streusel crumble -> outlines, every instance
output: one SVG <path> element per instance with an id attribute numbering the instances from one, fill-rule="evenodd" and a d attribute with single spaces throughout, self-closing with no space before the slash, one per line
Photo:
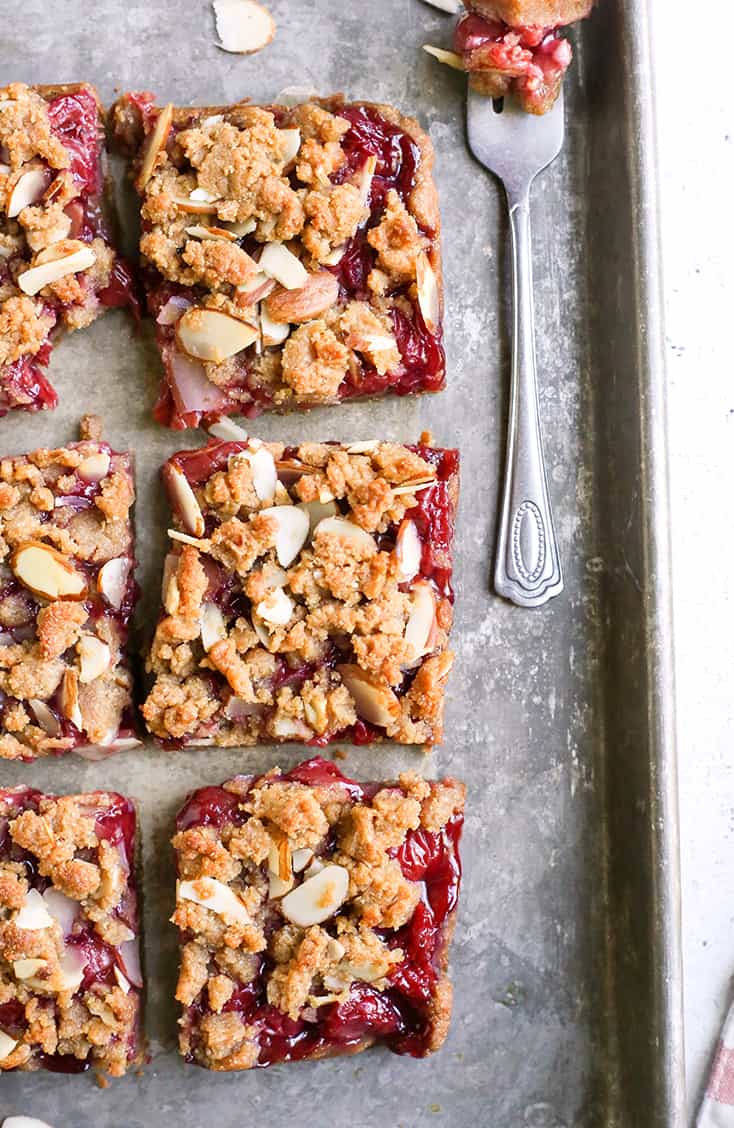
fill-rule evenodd
<path id="1" fill-rule="evenodd" d="M 431 783 L 409 771 L 395 782 L 360 784 L 343 776 L 333 764 L 317 757 L 282 775 L 278 769 L 262 777 L 239 776 L 218 787 L 206 787 L 191 795 L 178 817 L 175 845 L 178 873 L 175 921 L 181 932 L 181 965 L 176 997 L 183 1007 L 179 1047 L 188 1060 L 217 1071 L 241 1070 L 277 1062 L 356 1053 L 379 1041 L 396 1053 L 422 1057 L 438 1049 L 447 1035 L 451 1011 L 451 986 L 446 971 L 461 878 L 459 843 L 463 821 L 464 785 L 450 779 Z"/>
<path id="2" fill-rule="evenodd" d="M 432 176 L 433 152 L 429 139 L 416 122 L 388 106 L 331 99 L 294 106 L 255 106 L 244 103 L 219 108 L 157 108 L 150 94 L 127 94 L 112 109 L 116 135 L 128 152 L 136 153 L 136 185 L 142 199 L 141 255 L 147 270 L 146 290 L 165 370 L 155 417 L 176 428 L 195 426 L 217 414 L 254 415 L 266 408 L 287 410 L 391 391 L 402 394 L 440 390 L 444 379 L 444 355 L 441 340 L 441 288 L 438 203 Z"/>
<path id="3" fill-rule="evenodd" d="M 87 84 L 32 87 L 15 82 L 0 89 L 0 416 L 15 408 L 31 410 L 54 407 L 58 397 L 43 372 L 51 353 L 51 343 L 60 333 L 87 326 L 106 307 L 128 304 L 135 307 L 129 270 L 114 252 L 105 215 L 104 119 L 95 89 Z"/>
<path id="4" fill-rule="evenodd" d="M 176 521 L 163 575 L 163 608 L 147 664 L 155 680 L 142 710 L 150 732 L 170 745 L 248 745 L 259 742 L 292 740 L 321 745 L 337 739 L 366 743 L 383 739 L 429 745 L 441 738 L 444 686 L 453 658 L 447 647 L 452 618 L 451 553 L 458 482 L 457 451 L 376 441 L 351 444 L 307 443 L 292 447 L 250 439 L 240 431 L 242 439 L 212 440 L 205 448 L 173 454 L 162 471 Z"/>
<path id="5" fill-rule="evenodd" d="M 0 1071 L 49 1069 L 54 1072 L 77 1073 L 91 1067 L 118 1077 L 143 1057 L 140 1033 L 141 987 L 135 866 L 135 809 L 130 801 L 117 794 L 104 792 L 50 797 L 28 787 L 0 789 Z"/>
<path id="6" fill-rule="evenodd" d="M 111 752 L 139 744 L 133 731 L 131 681 L 124 650 L 136 594 L 130 510 L 135 497 L 130 454 L 114 452 L 101 438 L 101 423 L 90 415 L 82 422 L 82 441 L 56 449 L 43 448 L 26 455 L 0 458 L 0 758 L 25 760 L 77 750 L 88 753 Z"/>

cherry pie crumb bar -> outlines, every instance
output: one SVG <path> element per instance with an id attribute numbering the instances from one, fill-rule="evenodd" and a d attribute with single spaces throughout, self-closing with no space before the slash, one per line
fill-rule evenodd
<path id="1" fill-rule="evenodd" d="M 173 454 L 162 471 L 174 515 L 171 550 L 165 562 L 162 598 L 165 612 L 158 625 L 147 665 L 155 680 L 142 710 L 150 732 L 171 746 L 216 744 L 229 747 L 290 740 L 322 745 L 337 739 L 365 743 L 383 739 L 429 745 L 441 738 L 444 686 L 453 659 L 446 647 L 452 619 L 451 554 L 458 485 L 458 453 L 425 445 L 408 446 L 375 440 L 350 445 L 307 443 L 292 447 L 250 439 L 237 427 L 241 439 L 213 440 L 204 448 Z M 231 434 L 233 424 L 227 420 L 216 426 Z"/>
<path id="2" fill-rule="evenodd" d="M 106 191 L 103 113 L 94 87 L 86 84 L 30 87 L 18 82 L 0 88 L 0 416 L 15 408 L 31 410 L 54 407 L 58 397 L 42 371 L 49 362 L 52 340 L 61 332 L 86 326 L 106 307 L 128 304 L 135 307 L 129 270 L 114 252 L 105 215 Z"/>
<path id="3" fill-rule="evenodd" d="M 457 61 L 469 74 L 472 88 L 493 98 L 514 94 L 524 110 L 536 114 L 546 113 L 557 99 L 565 73 L 572 60 L 572 45 L 560 33 L 563 27 L 587 17 L 595 0 L 463 0 L 467 11 L 458 22 L 454 38 L 454 48 L 459 57 Z"/>
<path id="4" fill-rule="evenodd" d="M 147 295 L 165 371 L 155 414 L 159 422 L 175 428 L 194 426 L 216 414 L 255 415 L 265 409 L 289 410 L 391 391 L 401 394 L 437 391 L 443 386 L 445 367 L 441 328 L 441 289 L 438 200 L 432 178 L 433 149 L 418 123 L 388 106 L 331 99 L 299 105 L 254 106 L 246 103 L 214 108 L 156 108 L 151 94 L 127 94 L 113 107 L 114 132 L 125 150 L 136 154 L 136 184 L 142 199 L 141 253 L 147 272 Z"/>
<path id="5" fill-rule="evenodd" d="M 130 454 L 114 452 L 100 437 L 102 425 L 90 415 L 82 423 L 82 441 L 55 450 L 43 449 L 24 455 L 0 459 L 0 758 L 25 760 L 77 750 L 93 756 L 137 745 L 132 722 L 131 676 L 123 653 L 136 594 L 130 509 L 135 498 Z"/>
<path id="6" fill-rule="evenodd" d="M 102 792 L 54 797 L 23 786 L 0 790 L 0 1071 L 49 1069 L 54 1072 L 79 1073 L 91 1067 L 118 1077 L 144 1057 L 140 1032 L 141 988 L 135 872 L 135 810 L 132 802 L 118 794 Z"/>
<path id="7" fill-rule="evenodd" d="M 181 932 L 181 965 L 176 997 L 183 1007 L 179 1047 L 187 1060 L 217 1071 L 241 1070 L 280 1062 L 356 1053 L 379 1041 L 395 1052 L 421 1058 L 441 1047 L 450 1023 L 452 992 L 446 971 L 461 878 L 460 849 L 465 787 L 452 779 L 432 783 L 409 771 L 395 782 L 362 784 L 346 778 L 331 762 L 316 757 L 284 774 L 277 770 L 261 777 L 239 776 L 218 787 L 206 787 L 191 795 L 178 817 L 175 845 L 178 873 L 175 921 Z"/>

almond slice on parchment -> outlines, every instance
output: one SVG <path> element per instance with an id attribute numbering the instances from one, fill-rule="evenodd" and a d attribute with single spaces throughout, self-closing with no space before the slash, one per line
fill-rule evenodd
<path id="1" fill-rule="evenodd" d="M 255 0 L 212 0 L 220 48 L 231 53 L 252 54 L 264 48 L 273 40 L 276 30 L 275 22 L 267 9 Z"/>

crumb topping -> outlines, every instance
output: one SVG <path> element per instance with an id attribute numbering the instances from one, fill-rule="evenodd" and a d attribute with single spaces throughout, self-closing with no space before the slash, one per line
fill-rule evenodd
<path id="1" fill-rule="evenodd" d="M 21 82 L 0 88 L 0 366 L 10 366 L 23 358 L 36 356 L 59 324 L 69 331 L 88 324 L 101 310 L 98 294 L 109 285 L 115 255 L 100 231 L 85 216 L 85 195 L 89 188 L 73 170 L 77 149 L 66 146 L 53 125 L 50 110 L 51 100 Z M 92 137 L 83 138 L 100 161 L 99 127 L 95 121 Z M 85 98 L 94 98 L 90 88 L 84 88 Z"/>
<path id="2" fill-rule="evenodd" d="M 218 789 L 206 789 L 191 796 L 179 819 L 180 828 L 173 840 L 179 875 L 174 922 L 184 934 L 176 998 L 185 1006 L 180 1041 L 184 1055 L 212 1069 L 239 1069 L 269 1062 L 260 1058 L 262 1032 L 281 1028 L 261 1010 L 265 1002 L 300 1028 L 321 1022 L 325 1009 L 347 1005 L 355 989 L 381 993 L 393 987 L 409 956 L 399 942 L 426 895 L 422 875 L 402 867 L 399 854 L 414 834 L 427 836 L 423 852 L 447 841 L 447 827 L 463 813 L 464 786 L 453 780 L 429 781 L 407 772 L 397 782 L 352 789 L 339 773 L 312 783 L 282 776 L 278 769 L 261 778 L 238 777 Z M 237 802 L 232 814 L 207 825 L 206 797 L 213 792 Z M 422 1001 L 431 1010 L 431 998 L 446 1000 L 438 975 Z M 212 1022 L 227 1005 L 227 1023 Z"/>
<path id="3" fill-rule="evenodd" d="M 199 364 L 202 378 L 219 389 L 230 411 L 253 403 L 281 408 L 337 401 L 346 391 L 365 394 L 401 383 L 410 368 L 420 366 L 415 346 L 406 358 L 394 314 L 399 311 L 417 335 L 427 332 L 423 321 L 425 297 L 416 283 L 418 255 L 427 255 L 433 271 L 438 271 L 438 214 L 431 176 L 432 150 L 419 125 L 386 106 L 368 107 L 366 125 L 355 129 L 339 99 L 289 108 L 236 105 L 215 112 L 179 109 L 147 113 L 144 128 L 133 94 L 120 99 L 113 112 L 117 137 L 128 147 L 138 121 L 138 187 L 142 197 L 141 255 L 156 270 L 148 298 L 167 370 L 168 392 L 176 399 L 181 366 L 175 360 L 184 354 L 187 369 Z M 256 340 L 226 343 L 223 323 L 200 322 L 196 335 L 180 332 L 178 321 L 190 309 L 216 309 L 257 328 Z M 299 298 L 323 272 L 333 285 L 324 289 L 320 306 Z M 185 426 L 210 409 L 194 394 L 179 414 Z M 378 157 L 375 139 L 363 137 L 359 129 L 372 130 L 386 154 Z M 379 387 L 371 387 L 373 376 L 383 379 Z"/>
<path id="4" fill-rule="evenodd" d="M 0 1044 L 0 1071 L 40 1069 L 59 1056 L 88 1062 L 114 1076 L 122 1076 L 131 1062 L 140 1060 L 137 1033 L 139 1018 L 138 973 L 128 954 L 137 932 L 134 880 L 131 876 L 134 814 L 131 804 L 118 795 L 103 793 L 58 797 L 44 796 L 27 788 L 0 791 L 0 818 L 7 824 L 7 839 L 0 851 L 0 1030 L 10 1042 Z M 111 839 L 100 826 L 113 827 Z"/>
<path id="5" fill-rule="evenodd" d="M 142 709 L 149 730 L 162 740 L 239 746 L 266 740 L 331 740 L 360 726 L 361 740 L 386 738 L 407 743 L 433 743 L 441 737 L 443 690 L 453 659 L 447 647 L 451 623 L 450 540 L 438 558 L 426 518 L 436 498 L 444 529 L 452 526 L 458 487 L 456 471 L 437 473 L 445 453 L 378 442 L 349 445 L 307 443 L 293 449 L 254 441 L 210 444 L 204 451 L 175 455 L 164 470 L 176 527 L 163 575 L 163 610 L 146 664 L 154 682 Z M 191 488 L 184 472 L 194 459 L 210 468 Z M 438 574 L 428 562 L 439 559 L 450 571 Z"/>
<path id="6" fill-rule="evenodd" d="M 0 758 L 25 759 L 63 753 L 81 745 L 102 744 L 113 750 L 119 737 L 133 737 L 126 716 L 131 707 L 131 679 L 123 654 L 133 599 L 131 507 L 135 499 L 129 455 L 114 453 L 106 443 L 90 437 L 66 447 L 0 459 Z M 87 416 L 82 430 L 87 434 L 100 434 L 99 421 Z"/>

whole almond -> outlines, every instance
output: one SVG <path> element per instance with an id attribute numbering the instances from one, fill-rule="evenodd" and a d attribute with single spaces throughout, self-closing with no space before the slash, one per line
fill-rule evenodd
<path id="1" fill-rule="evenodd" d="M 309 274 L 306 284 L 298 290 L 289 290 L 279 287 L 265 300 L 264 306 L 269 317 L 273 322 L 297 324 L 315 319 L 335 304 L 339 294 L 339 284 L 336 277 L 327 270 Z"/>

